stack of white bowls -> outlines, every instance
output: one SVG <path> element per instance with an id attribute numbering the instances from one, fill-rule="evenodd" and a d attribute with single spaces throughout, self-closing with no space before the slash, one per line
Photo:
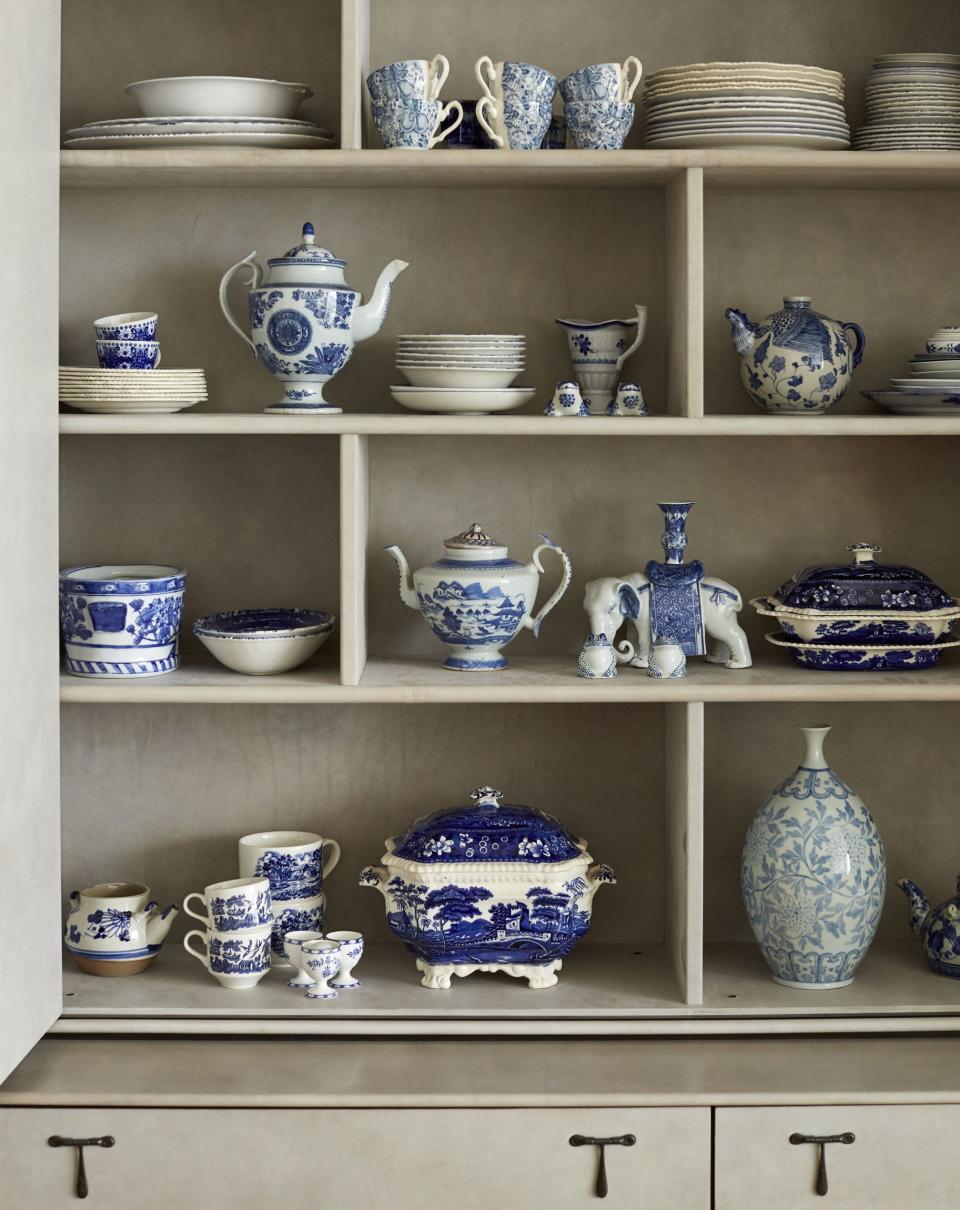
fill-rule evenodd
<path id="1" fill-rule="evenodd" d="M 859 150 L 936 150 L 960 149 L 960 55 L 943 53 L 886 54 L 875 59 L 866 84 L 866 124 L 857 131 L 853 145 Z"/>
<path id="2" fill-rule="evenodd" d="M 85 412 L 119 414 L 152 413 L 175 413 L 207 399 L 207 386 L 203 369 L 171 369 L 133 370 L 62 366 L 59 370 L 59 397 L 61 401 Z"/>
<path id="3" fill-rule="evenodd" d="M 415 411 L 458 413 L 478 413 L 510 410 L 533 398 L 536 388 L 515 387 L 511 385 L 525 367 L 525 337 L 521 334 L 412 334 L 399 336 L 396 366 L 412 385 L 391 387 L 392 396 L 404 406 Z"/>
<path id="4" fill-rule="evenodd" d="M 960 324 L 939 328 L 928 337 L 924 351 L 914 354 L 909 361 L 909 378 L 891 378 L 890 389 L 863 391 L 864 396 L 895 414 L 908 415 L 960 415 Z"/>
<path id="5" fill-rule="evenodd" d="M 842 149 L 849 146 L 850 132 L 844 112 L 844 78 L 839 72 L 805 65 L 758 62 L 713 62 L 666 68 L 651 75 L 645 87 L 647 146 L 683 148 L 773 146 L 819 149 Z"/>

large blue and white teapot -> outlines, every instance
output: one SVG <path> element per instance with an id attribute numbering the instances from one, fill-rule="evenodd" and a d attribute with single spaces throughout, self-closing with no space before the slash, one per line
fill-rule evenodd
<path id="1" fill-rule="evenodd" d="M 343 272 L 346 262 L 316 244 L 314 226 L 308 222 L 303 225 L 301 242 L 279 257 L 268 259 L 266 276 L 255 258 L 255 251 L 230 268 L 221 280 L 219 294 L 221 308 L 229 324 L 252 348 L 256 357 L 284 384 L 281 400 L 263 409 L 271 413 L 303 414 L 338 414 L 343 410 L 327 403 L 321 388 L 348 363 L 355 343 L 378 333 L 386 317 L 393 282 L 409 263 L 395 259 L 382 270 L 370 301 L 361 305 L 361 295 L 346 286 Z M 246 283 L 252 287 L 249 293 L 250 336 L 236 321 L 227 302 L 227 288 L 234 275 L 245 266 L 251 272 Z"/>

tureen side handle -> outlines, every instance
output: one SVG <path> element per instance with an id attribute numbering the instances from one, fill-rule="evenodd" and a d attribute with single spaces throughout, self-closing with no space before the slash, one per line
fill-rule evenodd
<path id="1" fill-rule="evenodd" d="M 594 895 L 601 885 L 607 884 L 615 885 L 617 880 L 613 869 L 607 863 L 596 863 L 587 870 L 586 879 L 589 888 Z"/>
<path id="2" fill-rule="evenodd" d="M 246 284 L 251 289 L 257 289 L 261 282 L 263 272 L 261 266 L 253 259 L 257 256 L 255 249 L 242 260 L 231 267 L 224 275 L 221 280 L 219 290 L 219 300 L 221 309 L 228 323 L 233 329 L 250 347 L 256 357 L 257 353 L 255 345 L 251 338 L 237 323 L 230 309 L 227 297 L 227 288 L 232 278 L 236 272 L 245 266 L 250 269 L 250 276 Z"/>
<path id="3" fill-rule="evenodd" d="M 531 563 L 527 565 L 529 570 L 542 574 L 544 569 L 540 559 L 541 551 L 551 550 L 558 555 L 563 565 L 563 574 L 561 582 L 536 615 L 525 615 L 522 621 L 522 626 L 533 631 L 537 637 L 543 620 L 559 601 L 566 591 L 572 581 L 572 565 L 568 554 L 545 534 L 540 534 L 545 541 L 534 550 Z"/>
<path id="4" fill-rule="evenodd" d="M 380 866 L 367 866 L 362 871 L 359 877 L 359 885 L 372 887 L 378 890 L 386 897 L 389 877 L 386 869 Z"/>
<path id="5" fill-rule="evenodd" d="M 865 336 L 862 328 L 859 324 L 852 322 L 848 322 L 841 325 L 845 333 L 853 333 L 854 338 L 852 351 L 853 367 L 855 370 L 860 365 L 862 360 L 865 346 Z"/>

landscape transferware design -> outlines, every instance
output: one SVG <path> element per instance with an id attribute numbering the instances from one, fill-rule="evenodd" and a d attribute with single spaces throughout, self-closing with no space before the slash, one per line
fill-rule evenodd
<path id="1" fill-rule="evenodd" d="M 276 900 L 290 900 L 315 896 L 322 890 L 322 849 L 318 846 L 311 850 L 302 852 L 282 852 L 269 849 L 256 860 L 255 873 L 257 877 L 269 878 L 271 895 Z"/>
<path id="2" fill-rule="evenodd" d="M 210 910 L 217 932 L 233 932 L 269 924 L 273 919 L 273 910 L 269 891 L 257 891 L 255 903 L 251 904 L 249 897 L 242 895 L 232 895 L 211 898 Z"/>

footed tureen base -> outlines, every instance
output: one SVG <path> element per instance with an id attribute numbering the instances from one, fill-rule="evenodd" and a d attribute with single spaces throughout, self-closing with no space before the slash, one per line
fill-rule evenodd
<path id="1" fill-rule="evenodd" d="M 529 964 L 474 963 L 460 964 L 432 964 L 419 957 L 416 961 L 417 969 L 423 973 L 422 984 L 426 988 L 446 990 L 451 987 L 451 976 L 466 977 L 475 972 L 501 972 L 516 978 L 527 978 L 529 988 L 538 989 L 552 987 L 558 983 L 557 973 L 562 967 L 562 959 L 541 965 Z"/>
<path id="2" fill-rule="evenodd" d="M 499 648 L 484 646 L 451 645 L 446 648 L 448 653 L 443 664 L 444 668 L 455 671 L 486 671 L 501 670 L 509 667 L 509 663 Z"/>

